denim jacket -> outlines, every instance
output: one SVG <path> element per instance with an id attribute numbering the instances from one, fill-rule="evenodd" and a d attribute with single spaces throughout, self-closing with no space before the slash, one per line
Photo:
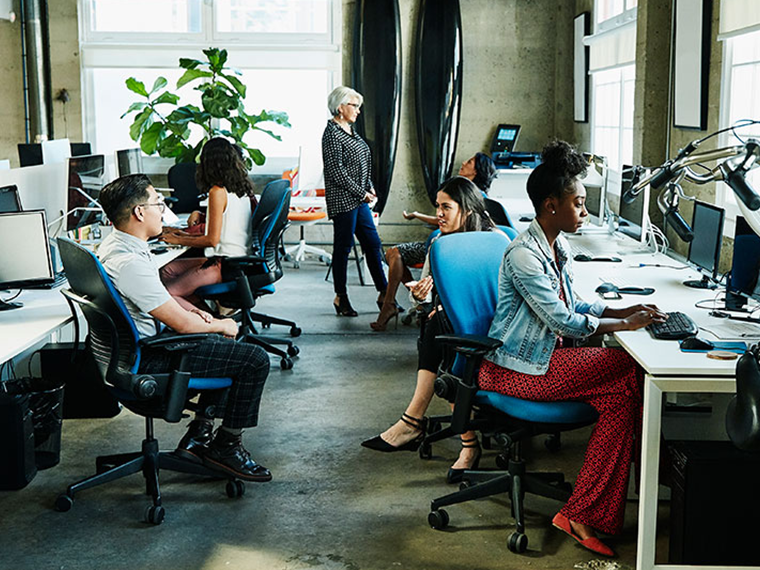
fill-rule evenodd
<path id="1" fill-rule="evenodd" d="M 587 338 L 595 332 L 606 306 L 600 302 L 589 304 L 576 299 L 572 290 L 573 276 L 569 262 L 568 245 L 564 237 L 560 235 L 556 241 L 557 259 L 561 268 L 561 281 L 567 305 L 559 297 L 560 273 L 543 230 L 535 218 L 528 229 L 517 237 L 507 248 L 502 262 L 499 276 L 497 305 L 489 336 L 501 340 L 504 344 L 485 358 L 500 366 L 522 373 L 537 375 L 545 374 L 558 337 Z"/>

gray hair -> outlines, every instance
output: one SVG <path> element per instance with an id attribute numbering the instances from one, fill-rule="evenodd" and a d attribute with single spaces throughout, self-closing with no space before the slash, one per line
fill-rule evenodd
<path id="1" fill-rule="evenodd" d="M 337 116 L 339 113 L 339 106 L 348 103 L 349 99 L 353 97 L 358 97 L 360 106 L 363 102 L 363 96 L 355 90 L 345 86 L 339 86 L 332 91 L 328 97 L 328 108 L 332 116 Z"/>

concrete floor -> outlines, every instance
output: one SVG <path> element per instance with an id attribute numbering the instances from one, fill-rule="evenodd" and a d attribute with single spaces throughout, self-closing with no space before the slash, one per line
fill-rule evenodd
<path id="1" fill-rule="evenodd" d="M 506 496 L 448 507 L 452 522 L 446 531 L 434 531 L 426 522 L 430 500 L 455 490 L 444 482 L 445 471 L 456 456 L 458 445 L 453 439 L 435 445 L 433 460 L 421 461 L 416 453 L 380 454 L 360 447 L 359 442 L 382 431 L 400 415 L 412 392 L 415 375 L 417 329 L 401 325 L 386 333 L 373 333 L 368 327 L 376 314 L 374 289 L 357 285 L 354 267 L 350 268 L 350 297 L 360 314 L 357 319 L 337 318 L 331 306 L 333 286 L 323 280 L 325 267 L 309 260 L 297 271 L 288 266 L 285 277 L 277 285 L 278 295 L 260 302 L 260 310 L 296 319 L 305 332 L 297 341 L 302 351 L 292 371 L 281 371 L 275 358 L 262 402 L 260 426 L 245 433 L 245 443 L 255 458 L 273 471 L 274 481 L 264 484 L 247 484 L 243 499 L 227 499 L 222 481 L 200 481 L 182 474 L 161 473 L 166 519 L 158 528 L 141 521 L 148 502 L 140 475 L 78 494 L 71 512 L 61 514 L 51 509 L 55 498 L 68 484 L 93 472 L 95 455 L 140 449 L 144 421 L 128 412 L 107 420 L 65 420 L 63 427 L 61 462 L 57 467 L 41 472 L 24 490 L 0 493 L 0 569 L 118 569 L 179 568 L 191 570 L 250 569 L 282 570 L 447 569 L 515 569 L 632 568 L 635 562 L 636 502 L 629 502 L 624 533 L 607 541 L 619 553 L 618 566 L 587 565 L 596 558 L 549 525 L 560 504 L 531 496 L 526 500 L 529 549 L 523 556 L 509 552 L 505 542 L 512 528 Z M 565 471 L 572 481 L 581 462 L 589 430 L 563 436 L 563 450 L 551 455 L 536 441 L 531 468 Z M 157 423 L 157 438 L 169 450 L 183 434 L 185 424 Z M 481 466 L 494 468 L 495 451 L 486 452 Z M 446 406 L 436 399 L 430 413 L 445 413 Z"/>

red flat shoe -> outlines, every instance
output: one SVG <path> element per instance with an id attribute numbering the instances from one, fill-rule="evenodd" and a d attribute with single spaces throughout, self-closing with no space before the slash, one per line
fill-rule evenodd
<path id="1" fill-rule="evenodd" d="M 598 537 L 591 537 L 586 539 L 582 539 L 573 532 L 569 519 L 560 513 L 557 513 L 552 521 L 552 525 L 556 528 L 564 532 L 578 542 L 582 546 L 588 550 L 600 555 L 611 557 L 615 557 L 616 553 L 606 545 Z"/>

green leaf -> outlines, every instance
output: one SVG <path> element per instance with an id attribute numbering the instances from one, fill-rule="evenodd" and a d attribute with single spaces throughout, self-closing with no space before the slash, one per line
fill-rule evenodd
<path id="1" fill-rule="evenodd" d="M 121 115 L 120 119 L 122 119 L 131 112 L 144 109 L 147 105 L 147 103 L 143 102 L 138 102 L 131 104 L 127 111 L 123 114 Z"/>
<path id="2" fill-rule="evenodd" d="M 155 81 L 150 91 L 150 95 L 156 92 L 166 86 L 168 82 L 167 81 L 165 77 L 159 76 Z"/>
<path id="3" fill-rule="evenodd" d="M 201 61 L 193 59 L 185 58 L 180 58 L 179 62 L 179 66 L 184 69 L 194 69 L 203 64 Z"/>
<path id="4" fill-rule="evenodd" d="M 255 126 L 258 122 L 266 122 L 270 121 L 285 127 L 290 127 L 288 114 L 284 112 L 262 110 L 259 115 L 246 115 L 251 126 Z"/>
<path id="5" fill-rule="evenodd" d="M 226 49 L 210 48 L 203 51 L 209 61 L 212 71 L 219 73 L 222 71 L 223 67 L 227 60 L 228 54 Z"/>
<path id="6" fill-rule="evenodd" d="M 252 148 L 248 148 L 247 151 L 256 165 L 260 166 L 264 164 L 266 160 L 266 158 L 260 150 Z"/>
<path id="7" fill-rule="evenodd" d="M 132 91 L 136 93 L 145 97 L 148 97 L 148 93 L 143 82 L 139 81 L 132 77 L 129 77 L 125 82 L 127 88 Z"/>
<path id="8" fill-rule="evenodd" d="M 280 135 L 278 135 L 271 131 L 266 129 L 263 129 L 257 126 L 254 126 L 253 129 L 267 134 L 273 138 L 279 141 L 283 140 L 282 139 Z"/>
<path id="9" fill-rule="evenodd" d="M 229 112 L 237 107 L 237 100 L 221 90 L 212 90 L 210 89 L 205 91 L 201 99 L 203 107 L 212 117 L 221 118 L 225 118 L 229 116 Z"/>
<path id="10" fill-rule="evenodd" d="M 140 146 L 143 152 L 148 155 L 151 155 L 155 153 L 159 142 L 163 138 L 164 130 L 164 125 L 159 122 L 155 122 L 143 132 L 140 142 Z"/>
<path id="11" fill-rule="evenodd" d="M 157 149 L 159 155 L 164 158 L 175 158 L 181 155 L 183 151 L 184 144 L 181 138 L 175 135 L 170 135 L 159 142 Z"/>
<path id="12" fill-rule="evenodd" d="M 158 104 L 167 103 L 174 104 L 176 105 L 179 101 L 180 97 L 179 96 L 168 91 L 167 91 L 158 96 L 153 102 L 154 105 Z"/>
<path id="13" fill-rule="evenodd" d="M 197 69 L 188 69 L 180 78 L 177 82 L 176 87 L 180 88 L 189 82 L 194 80 L 200 77 L 212 77 L 213 75 L 211 72 Z"/>
<path id="14" fill-rule="evenodd" d="M 221 74 L 221 76 L 230 83 L 235 90 L 240 96 L 240 97 L 245 98 L 247 89 L 245 85 L 236 77 L 225 74 Z"/>
<path id="15" fill-rule="evenodd" d="M 145 107 L 135 118 L 130 128 L 130 136 L 133 141 L 137 141 L 140 137 L 146 125 L 145 126 L 146 121 L 150 118 L 154 111 L 149 107 Z"/>

